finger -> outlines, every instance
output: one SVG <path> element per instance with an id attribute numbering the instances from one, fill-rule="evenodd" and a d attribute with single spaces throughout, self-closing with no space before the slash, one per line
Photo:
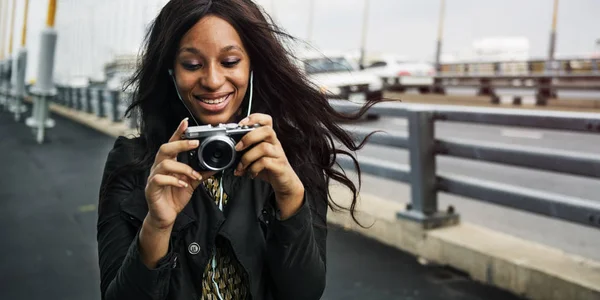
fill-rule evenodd
<path id="1" fill-rule="evenodd" d="M 157 164 L 168 158 L 172 159 L 176 157 L 179 153 L 197 148 L 199 145 L 199 140 L 179 140 L 171 142 L 164 144 L 160 147 L 155 160 L 155 164 Z"/>
<path id="2" fill-rule="evenodd" d="M 180 123 L 176 130 L 173 134 L 171 138 L 170 137 L 169 142 L 172 142 L 180 140 L 183 133 L 184 133 L 188 126 L 188 119 L 186 116 Z"/>
<path id="3" fill-rule="evenodd" d="M 188 165 L 183 163 L 172 160 L 164 160 L 158 164 L 154 170 L 153 169 L 154 174 L 177 174 L 186 176 L 193 180 L 201 181 L 202 177 L 200 174 Z"/>
<path id="4" fill-rule="evenodd" d="M 253 163 L 246 171 L 246 175 L 247 174 L 253 179 L 259 177 L 263 172 L 268 171 L 275 174 L 279 174 L 279 169 L 275 159 L 270 157 L 262 157 L 262 158 Z"/>
<path id="5" fill-rule="evenodd" d="M 262 126 L 267 126 L 272 127 L 273 123 L 272 117 L 270 115 L 258 113 L 255 113 L 250 115 L 246 118 L 239 122 L 239 125 L 250 125 L 259 124 Z"/>
<path id="6" fill-rule="evenodd" d="M 184 181 L 177 178 L 173 176 L 161 174 L 157 174 L 149 178 L 146 188 L 146 192 L 151 194 L 165 187 L 170 186 L 180 188 L 185 188 L 190 185 Z"/>
<path id="7" fill-rule="evenodd" d="M 253 147 L 242 156 L 239 163 L 236 167 L 236 172 L 243 173 L 245 169 L 254 164 L 255 162 L 264 157 L 275 158 L 281 157 L 277 147 L 269 143 L 261 143 Z"/>
<path id="8" fill-rule="evenodd" d="M 266 142 L 275 145 L 279 145 L 280 143 L 277 137 L 275 132 L 272 127 L 268 127 L 260 127 L 253 130 L 244 135 L 236 145 L 235 150 L 237 151 L 241 151 L 253 145 L 257 144 L 261 142 Z"/>
<path id="9" fill-rule="evenodd" d="M 190 182 L 193 191 L 194 190 L 201 184 L 201 183 L 215 174 L 219 172 L 216 171 L 207 171 L 203 172 L 200 172 L 201 180 L 194 180 Z"/>

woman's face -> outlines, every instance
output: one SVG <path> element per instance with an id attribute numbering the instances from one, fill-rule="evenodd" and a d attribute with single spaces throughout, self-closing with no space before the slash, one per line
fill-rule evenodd
<path id="1" fill-rule="evenodd" d="M 183 100 L 199 122 L 215 125 L 221 123 L 233 122 L 242 102 L 248 87 L 250 68 L 250 61 L 247 53 L 236 30 L 225 20 L 215 16 L 209 15 L 204 17 L 193 26 L 182 38 L 175 59 L 174 71 L 177 85 Z"/>

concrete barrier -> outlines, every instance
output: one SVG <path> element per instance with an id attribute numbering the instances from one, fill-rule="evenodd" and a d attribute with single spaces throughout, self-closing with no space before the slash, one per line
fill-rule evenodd
<path id="1" fill-rule="evenodd" d="M 455 226 L 432 230 L 425 230 L 417 224 L 410 221 L 397 219 L 396 213 L 405 209 L 403 204 L 379 198 L 375 195 L 361 194 L 357 210 L 358 219 L 365 228 L 355 224 L 347 212 L 328 212 L 328 222 L 362 234 L 386 244 L 415 255 L 423 263 L 447 265 L 467 273 L 472 279 L 501 288 L 534 300 L 600 299 L 600 262 L 566 253 L 557 249 L 518 238 L 499 232 L 464 222 Z M 120 135 L 133 136 L 137 135 L 136 130 L 128 128 L 126 122 L 115 122 L 53 103 L 50 108 L 53 112 L 95 129 L 108 135 L 115 137 Z M 350 192 L 338 184 L 331 184 L 330 189 L 332 200 L 346 207 L 350 199 Z"/>
<path id="2" fill-rule="evenodd" d="M 426 262 L 450 266 L 468 273 L 472 279 L 507 290 L 530 299 L 548 300 L 581 299 L 600 299 L 600 262 L 568 254 L 553 248 L 521 239 L 499 232 L 464 222 L 456 226 L 432 230 L 424 230 L 413 222 L 397 219 L 394 212 L 405 210 L 401 203 L 381 199 L 373 195 L 362 194 L 360 200 L 358 218 L 361 223 L 369 228 L 363 228 L 354 223 L 347 213 L 329 213 L 328 221 L 377 240 L 383 243 L 411 253 Z M 333 200 L 342 205 L 348 204 L 350 193 L 340 186 L 331 186 L 330 190 Z"/>

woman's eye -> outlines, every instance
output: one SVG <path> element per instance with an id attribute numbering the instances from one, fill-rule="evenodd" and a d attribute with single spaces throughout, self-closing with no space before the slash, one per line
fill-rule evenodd
<path id="1" fill-rule="evenodd" d="M 191 71 L 199 69 L 201 66 L 200 64 L 186 63 L 182 63 L 182 67 L 187 70 L 191 70 Z"/>
<path id="2" fill-rule="evenodd" d="M 238 58 L 237 60 L 232 60 L 224 61 L 223 60 L 222 65 L 229 68 L 234 66 L 238 64 L 240 61 Z"/>

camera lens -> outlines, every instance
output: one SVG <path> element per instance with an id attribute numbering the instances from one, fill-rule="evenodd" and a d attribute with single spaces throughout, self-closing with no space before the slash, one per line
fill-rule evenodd
<path id="1" fill-rule="evenodd" d="M 215 170 L 219 170 L 228 167 L 232 161 L 234 157 L 235 153 L 235 149 L 231 145 L 231 144 L 219 139 L 214 139 L 205 144 L 201 151 L 201 156 L 205 165 Z"/>

